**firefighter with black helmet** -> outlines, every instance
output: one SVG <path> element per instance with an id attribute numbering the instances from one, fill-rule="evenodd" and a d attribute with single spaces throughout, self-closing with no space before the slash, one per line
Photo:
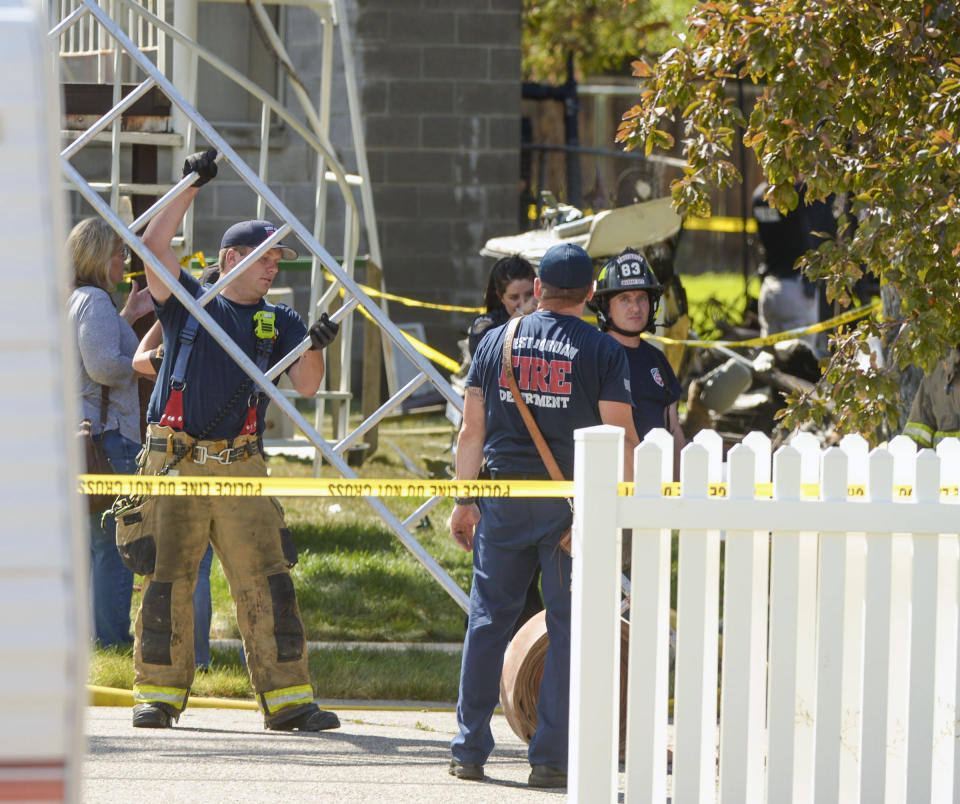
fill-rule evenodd
<path id="1" fill-rule="evenodd" d="M 638 436 L 642 439 L 649 430 L 660 426 L 673 434 L 675 450 L 675 473 L 679 467 L 679 454 L 686 442 L 678 419 L 677 403 L 682 394 L 681 386 L 663 353 L 643 338 L 644 333 L 654 333 L 656 314 L 663 289 L 643 255 L 634 249 L 628 248 L 605 264 L 596 278 L 594 294 L 588 305 L 596 313 L 599 327 L 622 345 L 630 368 L 633 416 Z"/>

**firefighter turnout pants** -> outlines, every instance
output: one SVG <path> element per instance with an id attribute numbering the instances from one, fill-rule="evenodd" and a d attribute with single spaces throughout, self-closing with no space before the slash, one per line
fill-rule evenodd
<path id="1" fill-rule="evenodd" d="M 220 561 L 234 600 L 252 685 L 267 723 L 294 715 L 294 708 L 311 704 L 314 698 L 308 672 L 304 630 L 289 569 L 297 562 L 296 549 L 278 501 L 269 497 L 160 496 L 150 499 L 143 512 L 143 535 L 155 541 L 154 571 L 144 576 L 142 602 L 136 618 L 134 703 L 163 702 L 180 712 L 186 705 L 195 670 L 194 653 L 193 597 L 199 564 L 210 541 Z M 232 441 L 199 442 L 171 428 L 149 425 L 144 474 L 157 474 L 182 450 L 189 452 L 174 468 L 178 475 L 219 477 L 267 475 L 255 436 L 240 436 Z"/>

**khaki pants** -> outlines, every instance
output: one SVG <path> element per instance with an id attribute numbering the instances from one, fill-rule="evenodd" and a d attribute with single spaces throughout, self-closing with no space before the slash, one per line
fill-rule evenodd
<path id="1" fill-rule="evenodd" d="M 268 722 L 280 712 L 287 718 L 295 708 L 314 702 L 308 671 L 304 631 L 289 570 L 297 561 L 295 544 L 284 524 L 281 506 L 272 498 L 204 497 L 200 496 L 168 497 L 154 497 L 144 511 L 144 534 L 152 535 L 157 547 L 154 573 L 144 577 L 143 598 L 136 618 L 134 702 L 164 702 L 182 711 L 194 676 L 193 595 L 199 564 L 209 540 L 220 560 L 234 600 L 251 679 L 260 706 Z M 174 473 L 184 476 L 265 476 L 263 455 L 255 454 L 225 466 L 212 457 L 202 464 L 187 456 L 176 465 Z M 156 474 L 175 458 L 172 450 L 147 452 L 144 474 Z M 186 445 L 194 443 L 188 435 L 150 424 L 147 435 Z M 256 442 L 255 436 L 241 436 L 231 442 L 204 442 L 211 456 L 225 448 Z"/>

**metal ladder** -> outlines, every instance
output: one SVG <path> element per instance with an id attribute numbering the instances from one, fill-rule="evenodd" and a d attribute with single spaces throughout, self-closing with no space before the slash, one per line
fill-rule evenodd
<path id="1" fill-rule="evenodd" d="M 359 241 L 360 217 L 352 186 L 359 186 L 372 261 L 382 266 L 364 150 L 351 49 L 345 25 L 340 25 L 352 124 L 360 176 L 347 176 L 327 138 L 323 117 L 310 107 L 305 125 L 270 94 L 135 0 L 111 0 L 114 16 L 93 0 L 72 0 L 76 4 L 52 28 L 47 36 L 55 43 L 70 34 L 75 25 L 95 23 L 100 48 L 108 41 L 113 60 L 114 106 L 68 144 L 61 152 L 61 170 L 70 184 L 163 281 L 178 300 L 304 434 L 322 457 L 345 478 L 358 478 L 343 456 L 371 429 L 425 383 L 431 383 L 453 408 L 462 412 L 462 399 L 427 359 L 416 351 L 380 305 L 367 296 L 354 279 L 353 270 Z M 195 181 L 195 173 L 182 179 L 129 225 L 118 215 L 121 117 L 137 100 L 155 87 L 164 94 L 186 126 L 183 138 L 184 152 L 190 152 L 199 133 L 258 197 L 258 213 L 263 217 L 268 209 L 280 223 L 277 233 L 249 255 L 234 271 L 250 266 L 273 243 L 292 233 L 312 254 L 311 322 L 341 292 L 344 300 L 331 318 L 341 323 L 341 388 L 325 395 L 349 407 L 351 338 L 350 316 L 359 308 L 379 327 L 384 343 L 401 352 L 416 368 L 419 373 L 349 433 L 348 415 L 338 417 L 344 429 L 329 442 L 320 434 L 320 403 L 316 425 L 310 424 L 273 382 L 310 346 L 309 338 L 265 373 L 261 372 L 202 308 L 225 285 L 224 278 L 199 300 L 192 298 L 145 247 L 138 234 L 158 211 Z M 187 50 L 194 67 L 200 58 L 241 87 L 262 105 L 259 173 L 253 171 L 218 131 L 201 115 L 187 97 L 137 45 L 128 31 L 156 29 L 157 61 L 163 64 L 164 37 Z M 318 155 L 317 188 L 325 197 L 327 180 L 336 182 L 345 205 L 343 265 L 339 264 L 320 243 L 324 219 L 315 220 L 313 231 L 296 218 L 265 182 L 271 114 L 277 117 Z M 416 539 L 411 530 L 442 498 L 433 496 L 401 522 L 376 496 L 365 499 L 404 545 L 465 611 L 469 606 L 468 597 Z M 104 187 L 86 179 L 70 160 L 86 146 L 110 129 L 113 161 L 110 205 L 99 195 Z M 310 4 L 325 21 L 324 76 L 332 72 L 332 25 L 343 18 L 340 0 L 315 0 Z M 133 90 L 121 98 L 121 59 L 128 60 L 131 74 L 142 79 Z M 321 293 L 323 271 L 332 277 L 332 283 Z M 250 0 L 258 16 L 264 12 L 260 0 Z M 185 226 L 188 254 L 190 246 L 188 222 Z M 126 15 L 127 29 L 116 20 Z M 329 102 L 330 86 L 321 92 Z M 301 105 L 307 108 L 309 99 L 300 96 Z M 286 57 L 278 36 L 279 55 Z"/>

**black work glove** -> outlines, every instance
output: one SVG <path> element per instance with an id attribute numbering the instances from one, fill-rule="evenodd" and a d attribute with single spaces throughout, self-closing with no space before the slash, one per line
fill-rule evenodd
<path id="1" fill-rule="evenodd" d="M 320 317 L 309 329 L 309 334 L 312 344 L 310 350 L 318 350 L 326 348 L 335 338 L 339 329 L 339 324 L 329 319 L 327 314 L 323 313 Z"/>
<path id="2" fill-rule="evenodd" d="M 199 177 L 192 186 L 199 187 L 207 183 L 216 176 L 218 170 L 216 160 L 218 153 L 215 148 L 211 147 L 204 152 L 197 152 L 187 157 L 184 162 L 181 176 L 185 177 L 191 173 L 196 172 Z"/>

